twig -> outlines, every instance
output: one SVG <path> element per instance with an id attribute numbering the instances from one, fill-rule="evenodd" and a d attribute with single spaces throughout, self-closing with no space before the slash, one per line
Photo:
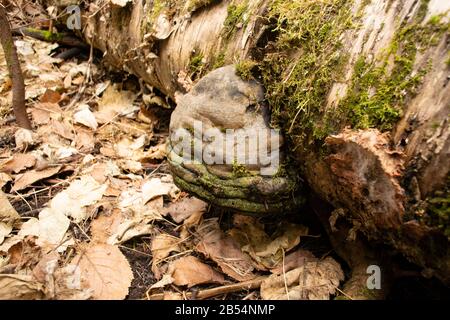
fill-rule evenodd
<path id="1" fill-rule="evenodd" d="M 266 276 L 262 276 L 251 280 L 239 283 L 208 289 L 203 290 L 196 292 L 196 299 L 206 299 L 211 298 L 215 296 L 246 290 L 251 290 L 258 289 L 261 285 L 263 281 L 268 277 Z M 150 288 L 146 293 L 147 300 L 164 300 L 164 294 L 157 294 L 149 295 Z M 187 299 L 192 298 L 193 294 L 191 291 L 185 294 Z M 182 298 L 182 295 L 179 296 Z"/>
<path id="2" fill-rule="evenodd" d="M 282 249 L 282 255 L 283 253 L 282 260 L 282 267 L 284 283 L 286 293 L 287 297 L 287 300 L 290 300 L 289 292 L 288 288 L 286 275 L 285 268 L 285 252 L 283 248 Z"/>

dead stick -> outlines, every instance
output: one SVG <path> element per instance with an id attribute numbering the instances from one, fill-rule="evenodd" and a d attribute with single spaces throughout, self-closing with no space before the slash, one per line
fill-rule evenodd
<path id="1" fill-rule="evenodd" d="M 196 292 L 196 299 L 206 299 L 214 297 L 223 294 L 238 292 L 244 290 L 251 290 L 256 289 L 260 287 L 262 282 L 268 277 L 262 276 L 251 280 L 239 283 L 208 289 L 203 290 Z M 147 295 L 148 300 L 164 300 L 164 294 L 157 294 Z M 192 298 L 193 294 L 192 292 L 188 292 L 185 296 L 188 298 Z M 181 294 L 179 298 L 184 298 Z"/>
<path id="2" fill-rule="evenodd" d="M 10 76 L 12 80 L 12 90 L 13 92 L 12 105 L 18 126 L 28 129 L 31 129 L 31 124 L 26 112 L 25 101 L 25 89 L 23 76 L 15 45 L 13 41 L 9 22 L 4 8 L 0 3 L 0 39 L 4 52 Z"/>

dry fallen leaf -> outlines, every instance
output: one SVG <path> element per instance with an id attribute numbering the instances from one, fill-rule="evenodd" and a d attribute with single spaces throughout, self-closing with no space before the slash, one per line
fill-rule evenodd
<path id="1" fill-rule="evenodd" d="M 2 244 L 5 238 L 5 237 L 9 235 L 13 229 L 11 225 L 9 224 L 3 223 L 5 222 L 0 222 L 0 244 Z"/>
<path id="2" fill-rule="evenodd" d="M 36 137 L 31 130 L 20 128 L 15 133 L 15 143 L 18 150 L 25 150 L 28 146 L 33 145 L 36 141 Z"/>
<path id="3" fill-rule="evenodd" d="M 14 154 L 12 158 L 0 164 L 0 171 L 8 173 L 18 173 L 21 171 L 34 166 L 36 162 L 36 159 L 34 155 L 30 154 Z"/>
<path id="4" fill-rule="evenodd" d="M 52 115 L 60 116 L 62 114 L 62 110 L 58 104 L 56 103 L 38 103 L 31 108 L 31 113 L 34 123 L 38 125 L 47 124 L 50 122 L 50 119 Z"/>
<path id="5" fill-rule="evenodd" d="M 180 286 L 186 286 L 191 287 L 199 284 L 214 283 L 224 283 L 225 279 L 224 279 L 223 275 L 216 271 L 208 265 L 201 262 L 198 258 L 191 256 L 186 256 L 174 261 L 169 265 L 168 272 L 172 277 L 174 279 L 173 283 Z"/>
<path id="6" fill-rule="evenodd" d="M 133 92 L 122 90 L 124 91 L 118 91 L 114 86 L 110 86 L 104 91 L 102 98 L 98 102 L 98 110 L 99 111 L 95 112 L 95 117 L 100 124 L 106 123 L 112 121 L 118 114 L 125 115 L 130 114 L 136 109 L 133 105 L 133 101 L 135 100 L 136 96 Z"/>
<path id="7" fill-rule="evenodd" d="M 143 202 L 144 204 L 153 199 L 159 196 L 168 195 L 173 198 L 175 197 L 179 190 L 171 180 L 165 180 L 157 178 L 153 178 L 146 182 L 141 187 Z M 164 177 L 168 179 L 168 176 Z"/>
<path id="8" fill-rule="evenodd" d="M 38 239 L 36 243 L 41 246 L 45 247 L 49 247 L 53 249 L 56 247 L 58 251 L 64 250 L 67 245 L 64 240 L 65 240 L 65 236 L 70 224 L 69 220 L 64 214 L 57 210 L 53 210 L 49 208 L 44 208 L 39 214 L 39 222 L 38 220 L 39 232 Z"/>
<path id="9" fill-rule="evenodd" d="M 62 166 L 53 166 L 39 171 L 37 170 L 31 170 L 17 176 L 16 177 L 14 185 L 11 191 L 18 191 L 26 188 L 32 184 L 36 182 L 50 177 L 58 173 Z"/>
<path id="10" fill-rule="evenodd" d="M 278 227 L 276 231 L 272 236 L 268 236 L 265 232 L 262 224 L 258 222 L 256 218 L 247 216 L 235 215 L 234 220 L 235 227 L 228 232 L 241 246 L 242 251 L 248 253 L 256 263 L 255 265 L 258 269 L 263 270 L 274 268 L 282 261 L 284 252 L 288 252 L 300 243 L 300 237 L 308 234 L 308 228 L 301 225 L 287 223 L 283 223 Z"/>
<path id="11" fill-rule="evenodd" d="M 79 253 L 70 264 L 78 266 L 81 273 L 81 280 L 88 288 L 93 289 L 92 298 L 99 300 L 120 300 L 126 297 L 133 278 L 133 274 L 127 260 L 117 246 L 102 244 L 94 244 L 87 247 L 84 251 Z"/>
<path id="12" fill-rule="evenodd" d="M 239 281 L 244 281 L 249 280 L 255 277 L 253 273 L 254 268 L 250 258 L 242 252 L 237 242 L 232 238 L 224 234 L 220 228 L 217 219 L 204 220 L 203 224 L 198 227 L 198 232 L 201 239 L 196 248 L 200 252 L 217 263 L 224 273 Z"/>
<path id="13" fill-rule="evenodd" d="M 74 113 L 73 118 L 74 122 L 77 123 L 84 125 L 94 130 L 98 129 L 98 124 L 93 113 L 90 110 L 88 105 L 80 105 L 77 111 Z"/>
<path id="14" fill-rule="evenodd" d="M 8 182 L 12 181 L 12 179 L 8 174 L 1 172 L 0 173 L 0 189 L 4 187 L 2 186 L 5 186 Z"/>
<path id="15" fill-rule="evenodd" d="M 6 236 L 8 236 L 12 230 L 15 223 L 20 220 L 20 216 L 10 203 L 6 195 L 0 190 L 0 244 L 2 244 Z"/>
<path id="16" fill-rule="evenodd" d="M 120 209 L 113 209 L 110 215 L 101 215 L 95 219 L 91 222 L 91 226 L 90 228 L 92 236 L 92 241 L 98 243 L 107 243 L 107 241 L 112 235 L 116 233 L 119 226 L 123 219 Z"/>
<path id="17" fill-rule="evenodd" d="M 302 266 L 308 262 L 313 262 L 318 260 L 310 251 L 299 249 L 287 255 L 284 260 L 284 265 L 282 263 L 275 268 L 270 270 L 274 274 L 280 274 Z"/>
<path id="18" fill-rule="evenodd" d="M 0 274 L 0 300 L 14 300 L 18 299 L 27 300 L 38 300 L 44 297 L 42 284 L 37 281 L 31 276 L 26 275 L 4 274 Z"/>
<path id="19" fill-rule="evenodd" d="M 74 126 L 76 136 L 75 137 L 75 144 L 78 150 L 85 152 L 89 152 L 93 149 L 95 145 L 95 141 L 93 132 L 91 130 L 78 126 Z"/>
<path id="20" fill-rule="evenodd" d="M 58 210 L 65 215 L 72 218 L 77 224 L 88 217 L 88 212 L 86 207 L 95 203 L 101 199 L 108 185 L 104 184 L 99 184 L 95 179 L 88 175 L 84 175 L 71 183 L 67 189 L 57 194 L 50 202 L 50 207 L 56 210 Z"/>
<path id="21" fill-rule="evenodd" d="M 261 296 L 263 300 L 329 300 L 331 295 L 336 294 L 336 289 L 344 278 L 344 274 L 339 264 L 332 257 L 328 257 L 321 261 L 309 262 L 300 267 L 279 275 L 271 275 L 261 284 Z"/>
<path id="22" fill-rule="evenodd" d="M 172 202 L 167 208 L 164 208 L 162 214 L 169 214 L 176 223 L 180 223 L 194 215 L 197 217 L 196 221 L 199 221 L 201 217 L 208 207 L 207 203 L 201 200 L 194 197 L 186 197 L 176 202 Z"/>
<path id="23" fill-rule="evenodd" d="M 161 279 L 161 272 L 158 266 L 161 262 L 161 261 L 169 256 L 171 252 L 179 252 L 180 250 L 179 244 L 181 239 L 165 234 L 159 234 L 153 238 L 151 245 L 152 256 L 153 256 L 151 269 L 156 279 Z"/>
<path id="24" fill-rule="evenodd" d="M 0 190 L 0 222 L 8 223 L 12 223 L 11 224 L 20 219 L 20 216 L 14 208 L 10 203 L 6 195 Z"/>

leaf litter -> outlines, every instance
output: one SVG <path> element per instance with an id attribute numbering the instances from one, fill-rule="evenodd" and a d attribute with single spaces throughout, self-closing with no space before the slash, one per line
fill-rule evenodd
<path id="1" fill-rule="evenodd" d="M 18 128 L 6 121 L 11 113 L 8 103 L 11 89 L 6 80 L 0 80 L 0 116 L 0 136 L 12 138 L 0 141 L 0 299 L 164 299 L 194 297 L 198 289 L 200 297 L 243 297 L 251 291 L 254 299 L 328 299 L 334 295 L 344 277 L 339 264 L 331 257 L 317 258 L 309 251 L 302 248 L 303 237 L 308 236 L 308 228 L 298 223 L 289 223 L 280 218 L 274 232 L 267 232 L 267 225 L 258 219 L 210 207 L 208 203 L 180 191 L 175 185 L 166 163 L 168 128 L 167 110 L 154 109 L 143 112 L 147 93 L 143 93 L 137 81 L 126 80 L 116 84 L 103 67 L 77 59 L 63 61 L 52 57 L 52 52 L 59 49 L 57 44 L 50 44 L 26 37 L 16 41 L 25 76 L 27 106 L 34 127 L 33 131 Z M 0 79 L 7 79 L 7 71 L 2 52 L 0 54 Z M 233 221 L 227 225 L 225 217 L 232 217 Z"/>

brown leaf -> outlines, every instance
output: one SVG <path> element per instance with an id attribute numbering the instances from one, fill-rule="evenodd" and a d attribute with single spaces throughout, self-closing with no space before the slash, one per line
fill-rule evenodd
<path id="1" fill-rule="evenodd" d="M 110 215 L 101 215 L 91 222 L 91 227 L 92 241 L 98 243 L 107 243 L 108 238 L 112 236 L 117 230 L 119 226 L 123 219 L 120 209 L 113 209 Z"/>
<path id="2" fill-rule="evenodd" d="M 46 102 L 48 103 L 39 103 L 34 106 L 35 107 L 30 108 L 30 110 L 33 120 L 37 125 L 48 124 L 50 121 L 51 115 L 54 114 L 58 115 L 62 113 L 62 109 L 60 107 L 57 103 L 50 103 Z"/>
<path id="3" fill-rule="evenodd" d="M 71 264 L 77 265 L 81 273 L 81 281 L 93 290 L 93 299 L 104 300 L 120 300 L 126 297 L 133 278 L 133 274 L 127 260 L 117 246 L 102 244 L 92 244 L 86 248 L 86 250 L 75 257 Z"/>
<path id="4" fill-rule="evenodd" d="M 339 285 L 340 281 L 344 280 L 344 274 L 339 264 L 332 257 L 328 257 L 321 261 L 309 262 L 302 266 L 292 270 L 284 274 L 270 276 L 261 284 L 261 296 L 263 300 L 329 300 L 331 295 L 335 294 L 336 289 Z"/>
<path id="5" fill-rule="evenodd" d="M 201 217 L 208 207 L 207 203 L 201 200 L 194 197 L 186 197 L 179 201 L 172 203 L 166 208 L 163 209 L 163 215 L 169 214 L 176 223 L 180 223 L 192 216 L 195 215 L 195 219 L 193 220 L 199 221 Z"/>
<path id="6" fill-rule="evenodd" d="M 5 274 L 0 274 L 0 300 L 13 300 L 17 299 L 28 300 L 38 300 L 43 298 L 43 286 L 38 281 L 34 280 L 32 276 L 25 275 Z"/>
<path id="7" fill-rule="evenodd" d="M 0 173 L 0 189 L 4 187 L 2 186 L 5 186 L 8 182 L 12 181 L 12 179 L 8 174 L 1 172 Z"/>
<path id="8" fill-rule="evenodd" d="M 159 234 L 152 240 L 151 249 L 153 258 L 152 263 L 152 271 L 156 279 L 161 279 L 162 273 L 158 266 L 161 262 L 161 261 L 169 256 L 171 252 L 176 252 L 180 251 L 179 244 L 181 239 L 165 234 Z"/>
<path id="9" fill-rule="evenodd" d="M 16 221 L 20 219 L 20 216 L 14 208 L 10 203 L 6 195 L 0 190 L 0 222 L 9 223 L 7 224 L 12 224 Z"/>
<path id="10" fill-rule="evenodd" d="M 64 138 L 69 140 L 73 140 L 74 138 L 74 133 L 73 133 L 71 125 L 67 121 L 61 121 L 53 119 L 52 118 L 51 123 L 53 131 L 54 132 Z"/>
<path id="11" fill-rule="evenodd" d="M 255 276 L 252 272 L 254 269 L 253 265 L 249 257 L 242 252 L 237 242 L 232 238 L 224 234 L 220 228 L 217 219 L 204 220 L 204 223 L 197 229 L 201 239 L 196 248 L 200 252 L 217 263 L 224 273 L 239 281 L 245 281 L 254 278 Z"/>
<path id="12" fill-rule="evenodd" d="M 261 270 L 267 270 L 273 268 L 281 262 L 283 258 L 283 253 L 287 252 L 299 244 L 300 237 L 308 233 L 308 228 L 301 225 L 286 223 L 282 223 L 277 229 L 275 233 L 271 236 L 267 235 L 262 224 L 258 222 L 256 218 L 247 216 L 235 215 L 234 220 L 235 228 L 227 232 L 240 244 L 242 251 L 250 255 L 255 263 L 255 267 Z"/>
<path id="13" fill-rule="evenodd" d="M 14 187 L 13 185 L 12 191 L 18 191 L 23 189 L 40 180 L 48 178 L 58 173 L 60 170 L 62 166 L 53 166 L 40 171 L 34 170 L 28 171 L 25 173 L 17 176 L 15 180 Z"/>
<path id="14" fill-rule="evenodd" d="M 280 274 L 302 266 L 308 262 L 312 262 L 317 261 L 317 258 L 310 252 L 306 250 L 300 249 L 299 249 L 295 251 L 286 256 L 284 260 L 284 267 L 283 264 L 279 265 L 275 268 L 270 270 L 273 274 Z"/>
<path id="15" fill-rule="evenodd" d="M 40 102 L 43 103 L 50 103 L 57 104 L 61 99 L 61 95 L 57 92 L 53 90 L 49 89 L 48 88 L 42 96 L 41 95 Z"/>
<path id="16" fill-rule="evenodd" d="M 34 155 L 30 154 L 14 154 L 12 158 L 1 164 L 0 165 L 0 171 L 8 173 L 18 173 L 23 170 L 33 167 L 36 163 L 36 159 Z"/>
<path id="17" fill-rule="evenodd" d="M 47 280 L 49 275 L 49 271 L 55 268 L 57 265 L 60 255 L 55 251 L 51 251 L 49 252 L 44 254 L 38 263 L 33 269 L 32 273 L 36 280 L 44 284 Z"/>
<path id="18" fill-rule="evenodd" d="M 172 262 L 169 266 L 168 272 L 174 280 L 174 284 L 181 286 L 188 285 L 186 286 L 191 287 L 199 284 L 212 283 L 224 283 L 225 280 L 223 276 L 208 265 L 201 262 L 198 258 L 191 256 L 186 256 Z"/>
<path id="19" fill-rule="evenodd" d="M 76 148 L 81 151 L 85 151 L 85 152 L 89 151 L 93 149 L 95 145 L 95 141 L 93 132 L 90 130 L 83 128 L 79 126 L 75 126 L 75 130 L 76 134 L 75 141 Z"/>

